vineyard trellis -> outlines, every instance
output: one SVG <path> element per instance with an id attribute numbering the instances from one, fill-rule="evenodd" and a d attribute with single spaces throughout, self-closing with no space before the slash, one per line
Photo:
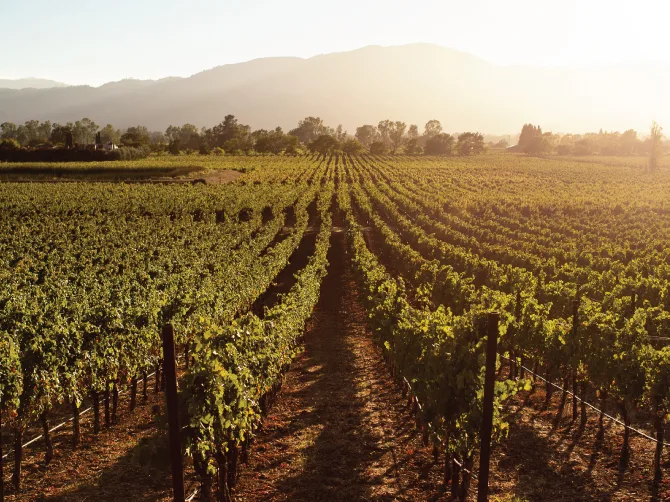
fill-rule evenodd
<path id="1" fill-rule="evenodd" d="M 629 435 L 632 430 L 657 443 L 654 478 L 660 479 L 660 461 L 670 403 L 670 348 L 661 346 L 670 336 L 670 207 L 665 199 L 670 179 L 665 168 L 641 175 L 632 166 L 598 164 L 502 155 L 453 159 L 340 155 L 220 160 L 221 165 L 244 164 L 244 175 L 229 185 L 0 184 L 0 392 L 3 421 L 14 431 L 14 484 L 20 487 L 23 435 L 29 423 L 42 423 L 49 461 L 50 433 L 72 422 L 74 446 L 79 442 L 79 419 L 93 410 L 96 431 L 114 423 L 122 386 L 136 399 L 138 384 L 161 367 L 160 328 L 172 323 L 185 366 L 180 388 L 188 419 L 182 436 L 201 482 L 200 496 L 228 499 L 235 486 L 239 457 L 247 454 L 249 444 L 300 345 L 300 336 L 317 300 L 325 272 L 334 211 L 342 216 L 348 251 L 373 332 L 395 376 L 411 390 L 425 435 L 444 456 L 444 477 L 457 497 L 467 496 L 482 427 L 485 345 L 481 321 L 490 311 L 500 312 L 499 354 L 510 366 L 494 386 L 494 440 L 502 440 L 510 428 L 500 404 L 534 385 L 526 376 L 543 374 L 548 404 L 555 387 L 563 393 L 557 419 L 570 395 L 575 418 L 579 401 L 603 417 L 625 426 L 620 461 L 624 468 L 630 456 Z M 310 233 L 316 231 L 314 249 L 288 289 L 261 313 L 253 308 Z M 55 428 L 48 425 L 55 406 L 70 402 L 72 418 Z M 645 409 L 656 438 L 632 424 L 633 413 Z M 586 395 L 596 392 L 600 405 L 591 404 Z M 94 403 L 89 409 L 80 410 L 85 397 Z M 621 418 L 606 410 L 615 405 Z"/>

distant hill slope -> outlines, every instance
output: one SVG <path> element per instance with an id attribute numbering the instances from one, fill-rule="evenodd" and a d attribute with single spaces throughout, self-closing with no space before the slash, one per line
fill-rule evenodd
<path id="1" fill-rule="evenodd" d="M 645 132 L 652 119 L 670 125 L 670 66 L 627 65 L 586 68 L 557 68 L 494 65 L 471 55 L 428 44 L 413 44 L 395 47 L 372 46 L 349 52 L 322 55 L 311 58 L 269 58 L 217 67 L 186 78 L 170 78 L 157 81 L 125 80 L 95 88 L 83 86 L 33 90 L 0 90 L 0 121 L 24 122 L 28 118 L 63 122 L 88 117 L 101 124 L 111 123 L 118 127 L 141 124 L 161 131 L 171 124 L 191 123 L 200 126 L 213 126 L 230 112 L 254 128 L 295 127 L 299 119 L 317 114 L 329 125 L 341 124 L 351 132 L 359 125 L 388 118 L 422 125 L 431 118 L 440 119 L 446 131 L 476 130 L 487 133 L 506 133 L 518 131 L 524 122 L 540 123 L 546 130 L 557 132 L 577 132 L 604 129 L 621 130 L 632 127 Z"/>
<path id="2" fill-rule="evenodd" d="M 57 87 L 66 87 L 67 84 L 47 79 L 33 78 L 25 78 L 21 79 L 0 79 L 0 89 L 13 89 L 17 90 L 22 89 L 45 89 Z"/>

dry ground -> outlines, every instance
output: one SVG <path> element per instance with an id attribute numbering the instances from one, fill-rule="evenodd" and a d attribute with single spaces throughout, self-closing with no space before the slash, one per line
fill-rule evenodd
<path id="1" fill-rule="evenodd" d="M 330 267 L 322 288 L 321 297 L 305 336 L 305 350 L 297 359 L 287 375 L 278 402 L 269 413 L 251 451 L 249 466 L 244 466 L 236 492 L 239 499 L 253 501 L 423 500 L 440 496 L 439 472 L 428 470 L 432 464 L 430 449 L 423 447 L 408 414 L 405 401 L 389 376 L 380 352 L 366 329 L 366 318 L 358 300 L 358 291 L 344 255 L 343 234 L 335 233 L 329 257 Z"/>
<path id="2" fill-rule="evenodd" d="M 6 501 L 21 501 L 48 500 L 73 502 L 94 501 L 144 501 L 171 500 L 171 485 L 169 461 L 167 454 L 167 429 L 164 412 L 164 393 L 153 394 L 153 383 L 150 378 L 148 399 L 145 404 L 138 395 L 138 406 L 132 414 L 128 408 L 128 394 L 120 395 L 118 416 L 119 423 L 108 428 L 103 427 L 99 435 L 94 435 L 92 411 L 81 417 L 82 444 L 74 450 L 71 445 L 71 427 L 66 427 L 53 433 L 54 457 L 49 465 L 44 465 L 44 441 L 40 440 L 24 450 L 23 474 L 21 492 L 15 494 L 10 480 L 13 463 L 12 453 L 5 461 L 4 474 Z M 193 480 L 187 475 L 187 487 L 193 488 Z"/>

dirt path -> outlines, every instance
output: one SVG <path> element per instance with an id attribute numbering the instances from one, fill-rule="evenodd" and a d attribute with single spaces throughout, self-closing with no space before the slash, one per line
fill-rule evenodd
<path id="1" fill-rule="evenodd" d="M 296 360 L 288 374 L 277 402 L 270 412 L 252 448 L 249 464 L 243 467 L 236 493 L 239 500 L 346 501 L 367 500 L 420 500 L 437 499 L 440 492 L 439 468 L 434 468 L 430 450 L 422 446 L 400 392 L 391 380 L 381 355 L 365 326 L 365 315 L 358 301 L 358 292 L 346 258 L 343 233 L 334 233 L 329 259 L 329 272 L 322 287 L 321 297 L 305 336 L 305 350 Z"/>
<path id="2" fill-rule="evenodd" d="M 207 172 L 200 178 L 205 180 L 208 184 L 223 184 L 228 183 L 234 181 L 240 177 L 242 173 L 237 171 L 226 169 L 215 169 Z M 193 178 L 198 178 L 197 173 Z"/>

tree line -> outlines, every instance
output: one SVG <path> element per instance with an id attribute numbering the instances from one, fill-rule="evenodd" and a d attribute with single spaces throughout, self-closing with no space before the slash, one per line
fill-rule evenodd
<path id="1" fill-rule="evenodd" d="M 648 137 L 644 139 L 640 138 L 636 130 L 630 129 L 623 132 L 609 132 L 601 130 L 597 133 L 575 134 L 556 134 L 549 132 L 543 132 L 539 125 L 525 124 L 522 129 L 518 143 L 512 150 L 533 155 L 546 155 L 550 154 L 583 156 L 590 155 L 617 156 L 640 155 L 649 155 L 655 149 L 662 149 L 662 141 L 661 128 L 654 122 Z M 670 144 L 666 143 L 665 148 L 670 148 Z"/>
<path id="2" fill-rule="evenodd" d="M 164 131 L 150 131 L 147 127 L 139 125 L 120 130 L 109 124 L 101 127 L 89 118 L 63 124 L 44 121 L 31 120 L 19 125 L 9 122 L 0 123 L 0 148 L 7 149 L 31 148 L 35 149 L 64 148 L 70 134 L 75 145 L 89 145 L 98 140 L 104 144 L 111 143 L 157 153 L 246 154 L 252 153 L 269 154 L 295 154 L 305 150 L 316 153 L 324 154 L 340 152 L 354 154 L 369 152 L 377 155 L 403 153 L 413 155 L 425 154 L 430 155 L 468 155 L 482 153 L 485 148 L 483 135 L 474 131 L 453 135 L 443 132 L 441 124 L 438 120 L 432 120 L 425 124 L 422 134 L 414 123 L 408 127 L 405 122 L 388 120 L 381 121 L 376 125 L 369 124 L 358 127 L 352 136 L 340 125 L 335 128 L 325 125 L 321 118 L 311 116 L 299 121 L 297 127 L 286 133 L 281 128 L 252 130 L 250 126 L 240 123 L 234 115 L 227 115 L 222 122 L 210 128 L 199 128 L 193 124 L 171 125 Z"/>

